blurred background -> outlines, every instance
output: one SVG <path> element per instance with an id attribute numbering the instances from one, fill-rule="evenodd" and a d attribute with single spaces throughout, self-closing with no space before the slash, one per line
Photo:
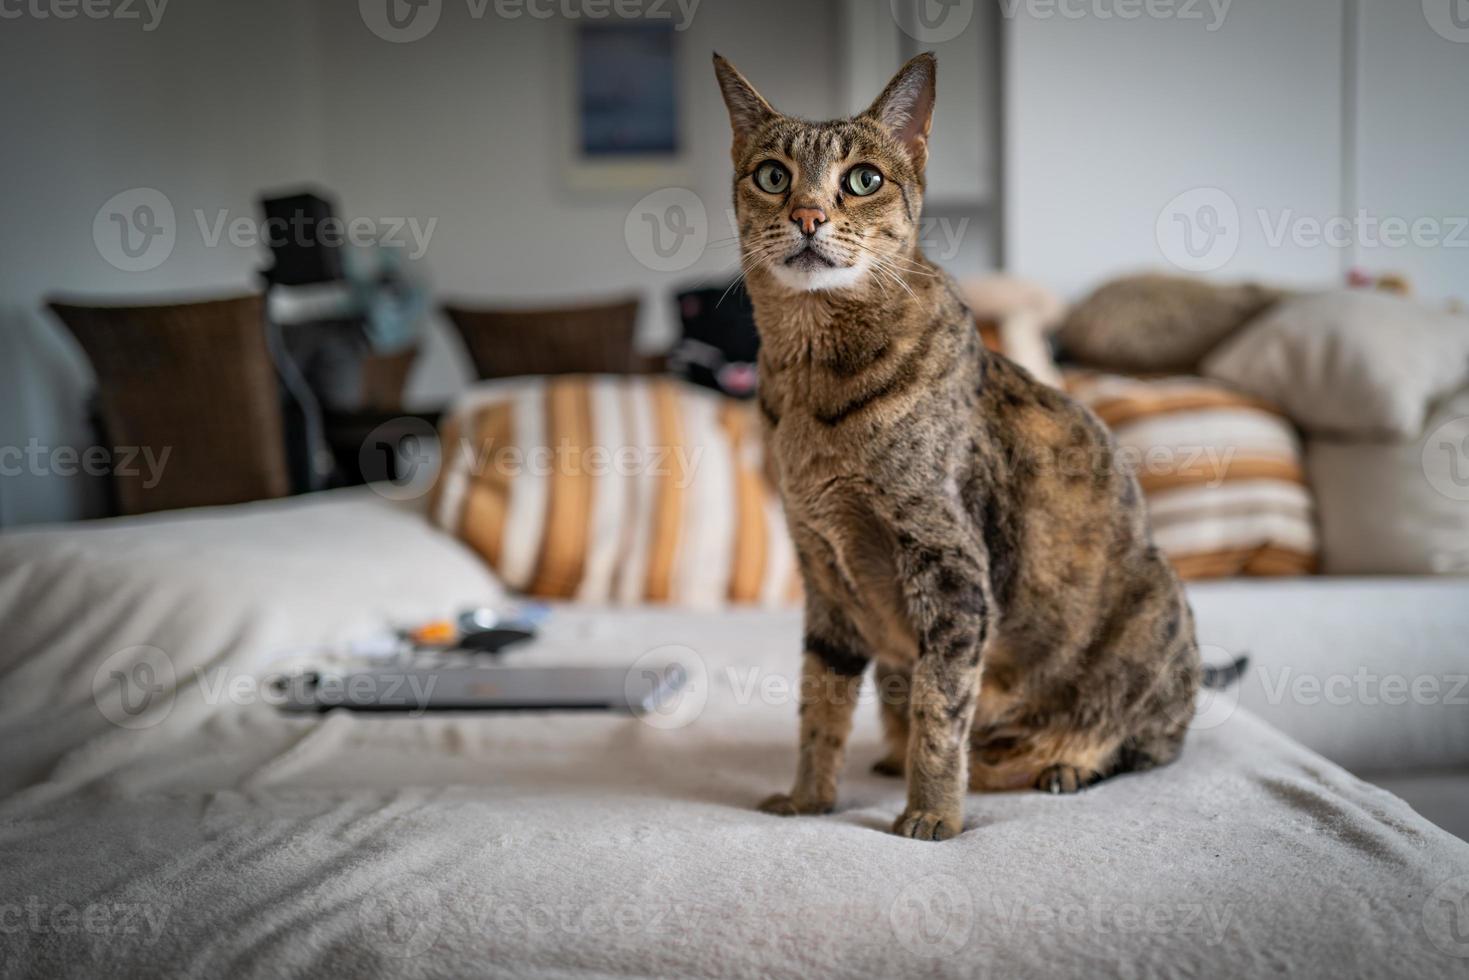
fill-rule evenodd
<path id="1" fill-rule="evenodd" d="M 81 313 L 50 313 L 45 304 L 168 303 L 269 291 L 270 351 L 289 347 L 284 426 L 316 434 L 291 450 L 291 489 L 329 484 L 333 443 L 354 447 L 379 416 L 436 412 L 482 370 L 442 306 L 519 310 L 621 303 L 640 357 L 661 358 L 689 328 L 687 289 L 725 287 L 737 267 L 729 210 L 728 125 L 708 61 L 715 48 L 735 62 L 782 111 L 818 119 L 862 109 L 907 56 L 934 49 L 941 62 L 923 240 L 930 256 L 966 280 L 1003 270 L 1073 301 L 1112 276 L 1145 268 L 1301 288 L 1388 284 L 1440 309 L 1469 297 L 1469 99 L 1469 9 L 1462 0 L 462 0 L 254 0 L 5 0 L 0 5 L 0 77 L 10 95 L 0 107 L 0 445 L 12 448 L 0 486 L 0 525 L 61 521 L 124 511 L 105 469 L 57 450 L 118 443 L 96 435 L 107 414 L 90 397 L 94 384 Z M 337 220 L 344 248 L 313 248 L 321 234 L 272 250 L 268 215 Z M 155 392 L 196 384 L 205 398 L 218 382 L 158 371 Z M 742 357 L 723 351 L 726 387 L 747 388 Z M 716 356 L 697 344 L 683 349 L 684 362 Z"/>

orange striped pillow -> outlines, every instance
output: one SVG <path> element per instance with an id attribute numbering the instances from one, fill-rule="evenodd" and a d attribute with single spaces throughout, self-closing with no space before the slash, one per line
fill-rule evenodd
<path id="1" fill-rule="evenodd" d="M 441 429 L 443 466 L 430 503 L 434 520 L 476 550 L 511 588 L 534 596 L 598 603 L 667 603 L 707 607 L 727 603 L 786 604 L 799 592 L 796 564 L 776 495 L 763 478 L 760 434 L 752 406 L 671 378 L 600 375 L 518 378 L 477 384 L 458 402 Z"/>
<path id="2" fill-rule="evenodd" d="M 1080 371 L 1067 373 L 1067 389 L 1114 431 L 1121 455 L 1134 468 L 1147 501 L 1155 542 L 1185 579 L 1249 575 L 1301 575 L 1316 570 L 1318 553 L 1314 500 L 1307 485 L 1300 444 L 1293 426 L 1272 406 L 1219 383 L 1194 377 L 1142 378 Z"/>

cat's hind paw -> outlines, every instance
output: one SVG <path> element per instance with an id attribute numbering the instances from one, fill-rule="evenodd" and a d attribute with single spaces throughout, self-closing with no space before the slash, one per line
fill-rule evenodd
<path id="1" fill-rule="evenodd" d="M 798 800 L 789 794 L 779 793 L 768 797 L 759 804 L 758 809 L 764 813 L 781 816 L 816 815 L 828 813 L 833 809 L 833 803 L 820 801 Z"/>
<path id="2" fill-rule="evenodd" d="M 950 839 L 957 835 L 962 829 L 960 818 L 956 815 L 944 815 L 928 811 L 910 809 L 903 812 L 894 823 L 892 830 L 897 836 L 918 840 L 942 841 Z"/>

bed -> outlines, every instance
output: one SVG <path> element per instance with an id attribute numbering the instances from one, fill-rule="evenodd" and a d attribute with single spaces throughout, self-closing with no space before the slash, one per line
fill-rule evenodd
<path id="1" fill-rule="evenodd" d="M 662 647 L 688 649 L 707 673 L 700 709 L 671 720 L 594 715 L 284 716 L 254 683 L 285 652 L 496 600 L 501 588 L 469 551 L 428 525 L 416 508 L 355 489 L 283 501 L 0 536 L 0 740 L 0 975 L 435 976 L 496 975 L 904 976 L 1469 975 L 1469 846 L 1237 706 L 1227 705 L 1194 733 L 1178 764 L 1110 781 L 1071 798 L 1024 793 L 969 797 L 964 834 L 939 845 L 886 834 L 904 798 L 901 783 L 868 772 L 880 753 L 875 709 L 860 709 L 838 812 L 790 820 L 755 813 L 756 800 L 787 785 L 794 761 L 797 613 L 557 607 L 529 662 L 621 664 Z M 152 692 L 119 708 L 117 670 Z"/>

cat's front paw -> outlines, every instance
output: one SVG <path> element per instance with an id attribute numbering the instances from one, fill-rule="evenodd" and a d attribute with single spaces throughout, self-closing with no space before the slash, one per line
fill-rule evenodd
<path id="1" fill-rule="evenodd" d="M 922 840 L 941 841 L 951 839 L 962 830 L 962 818 L 957 814 L 941 814 L 924 810 L 906 809 L 893 824 L 893 833 L 901 837 Z"/>
<path id="2" fill-rule="evenodd" d="M 799 799 L 789 794 L 779 793 L 766 798 L 759 804 L 758 809 L 764 813 L 782 816 L 815 815 L 829 813 L 833 808 L 833 803 L 829 801 Z"/>

